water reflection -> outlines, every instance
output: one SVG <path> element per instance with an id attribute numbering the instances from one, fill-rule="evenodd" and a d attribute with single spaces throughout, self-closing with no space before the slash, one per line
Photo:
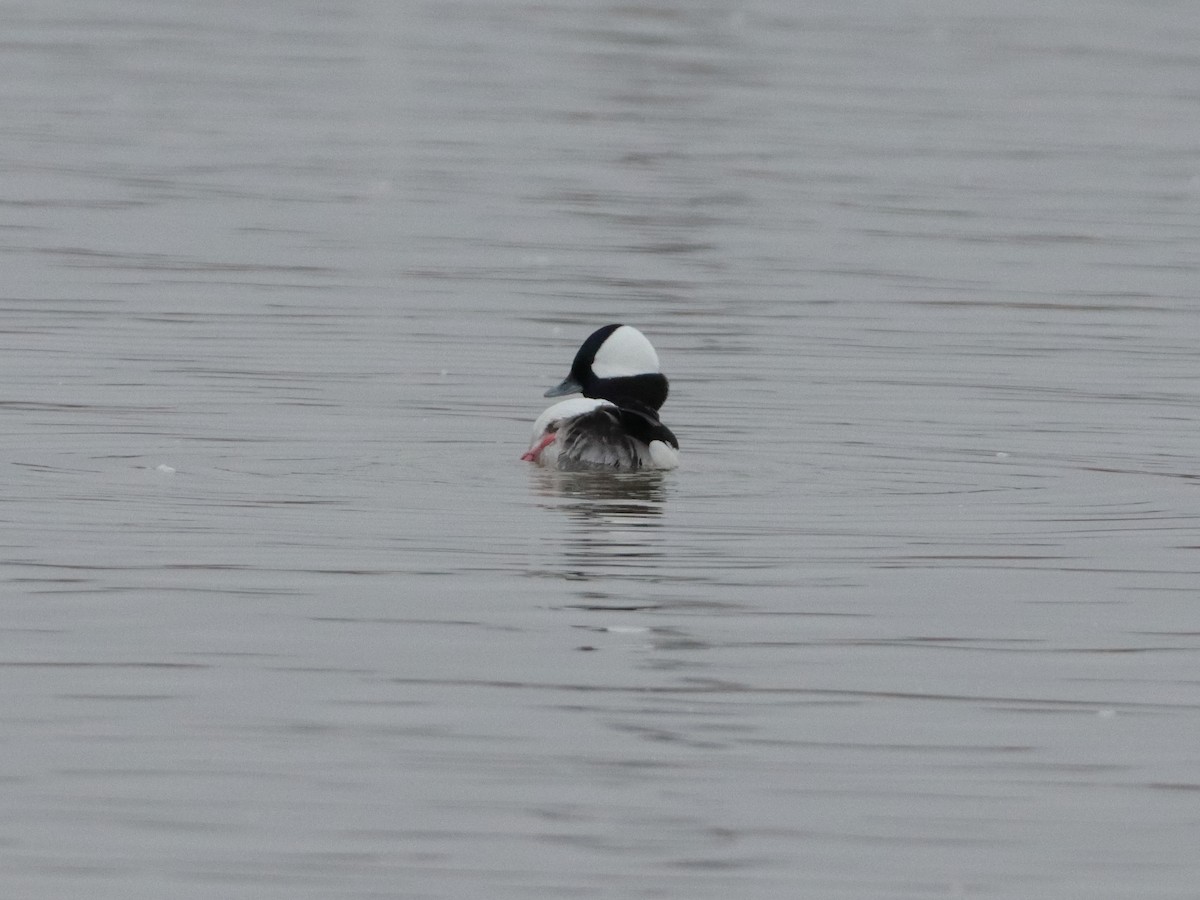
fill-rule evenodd
<path id="1" fill-rule="evenodd" d="M 566 499 L 566 504 L 544 504 L 559 509 L 565 509 L 574 518 L 656 518 L 661 516 L 666 497 L 665 475 L 662 471 L 614 472 L 590 470 L 570 471 L 534 468 L 534 489 L 539 496 Z"/>
<path id="2" fill-rule="evenodd" d="M 668 489 L 665 474 L 660 472 L 617 473 L 589 471 L 534 470 L 533 489 L 541 499 L 541 507 L 562 515 L 566 521 L 559 532 L 561 543 L 561 566 L 552 573 L 554 577 L 583 583 L 572 606 L 593 609 L 626 609 L 654 607 L 659 604 L 642 596 L 646 584 L 658 581 L 665 559 L 661 528 Z M 636 582 L 631 598 L 628 582 Z M 597 589 L 597 581 L 603 581 L 604 589 Z"/>

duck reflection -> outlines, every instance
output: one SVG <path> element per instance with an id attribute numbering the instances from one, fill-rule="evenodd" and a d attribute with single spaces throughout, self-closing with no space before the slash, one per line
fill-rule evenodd
<path id="1" fill-rule="evenodd" d="M 709 667 L 703 653 L 711 645 L 694 634 L 679 614 L 681 586 L 695 576 L 675 563 L 676 547 L 671 530 L 663 527 L 674 476 L 659 471 L 617 472 L 539 469 L 532 472 L 534 490 L 543 509 L 566 520 L 555 530 L 554 544 L 547 546 L 544 567 L 530 574 L 564 581 L 564 599 L 552 607 L 572 614 L 568 621 L 581 651 L 614 651 L 614 667 L 624 673 L 631 667 L 648 672 L 695 676 Z M 642 696 L 634 693 L 627 704 L 603 704 L 606 716 L 618 711 L 625 714 L 614 727 L 654 740 L 694 741 L 686 732 L 664 729 L 659 715 L 664 704 L 656 701 L 647 709 Z M 689 710 L 694 702 L 693 684 L 689 684 L 685 695 Z M 684 701 L 670 693 L 665 703 L 672 708 Z M 651 713 L 652 725 L 643 721 Z"/>
<path id="2" fill-rule="evenodd" d="M 615 472 L 599 470 L 581 470 L 535 469 L 533 473 L 535 489 L 539 496 L 562 499 L 564 503 L 544 504 L 564 511 L 573 518 L 591 519 L 599 517 L 604 518 L 656 519 L 661 516 L 666 497 L 663 472 L 652 470 L 629 472 Z"/>
<path id="3" fill-rule="evenodd" d="M 668 491 L 666 474 L 657 471 L 619 472 L 538 469 L 532 471 L 533 486 L 544 508 L 563 515 L 569 523 L 562 531 L 563 568 L 556 574 L 566 580 L 592 582 L 616 579 L 618 584 L 632 579 L 640 582 L 658 581 L 664 550 L 659 539 Z M 583 599 L 590 605 L 615 599 L 609 591 L 587 590 Z"/>

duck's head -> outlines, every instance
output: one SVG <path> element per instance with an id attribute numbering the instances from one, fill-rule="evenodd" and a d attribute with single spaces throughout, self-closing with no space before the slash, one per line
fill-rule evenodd
<path id="1" fill-rule="evenodd" d="M 611 324 L 597 330 L 584 341 L 576 355 L 567 378 L 557 386 L 545 392 L 545 396 L 554 397 L 580 393 L 589 398 L 605 399 L 618 404 L 629 400 L 658 411 L 668 397 L 669 382 L 661 372 L 657 353 L 646 337 L 634 327 L 621 324 Z"/>

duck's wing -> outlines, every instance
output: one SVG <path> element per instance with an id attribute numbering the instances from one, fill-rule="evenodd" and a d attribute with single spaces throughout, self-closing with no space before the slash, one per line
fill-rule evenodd
<path id="1" fill-rule="evenodd" d="M 559 465 L 594 466 L 618 469 L 636 469 L 641 465 L 636 438 L 627 431 L 622 419 L 624 411 L 616 407 L 606 405 L 574 417 L 562 423 L 559 436 Z"/>
<path id="2" fill-rule="evenodd" d="M 661 441 L 678 450 L 679 446 L 677 438 L 659 419 L 656 411 L 643 405 L 626 405 L 618 407 L 617 411 L 624 431 L 632 437 L 648 446 L 655 441 Z"/>

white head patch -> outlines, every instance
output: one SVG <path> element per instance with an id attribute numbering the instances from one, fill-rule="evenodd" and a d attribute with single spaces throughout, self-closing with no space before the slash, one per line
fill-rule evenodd
<path id="1" fill-rule="evenodd" d="M 660 373 L 659 359 L 653 347 L 645 336 L 635 328 L 624 325 L 617 329 L 606 339 L 597 352 L 592 365 L 592 371 L 598 378 L 611 378 Z"/>

